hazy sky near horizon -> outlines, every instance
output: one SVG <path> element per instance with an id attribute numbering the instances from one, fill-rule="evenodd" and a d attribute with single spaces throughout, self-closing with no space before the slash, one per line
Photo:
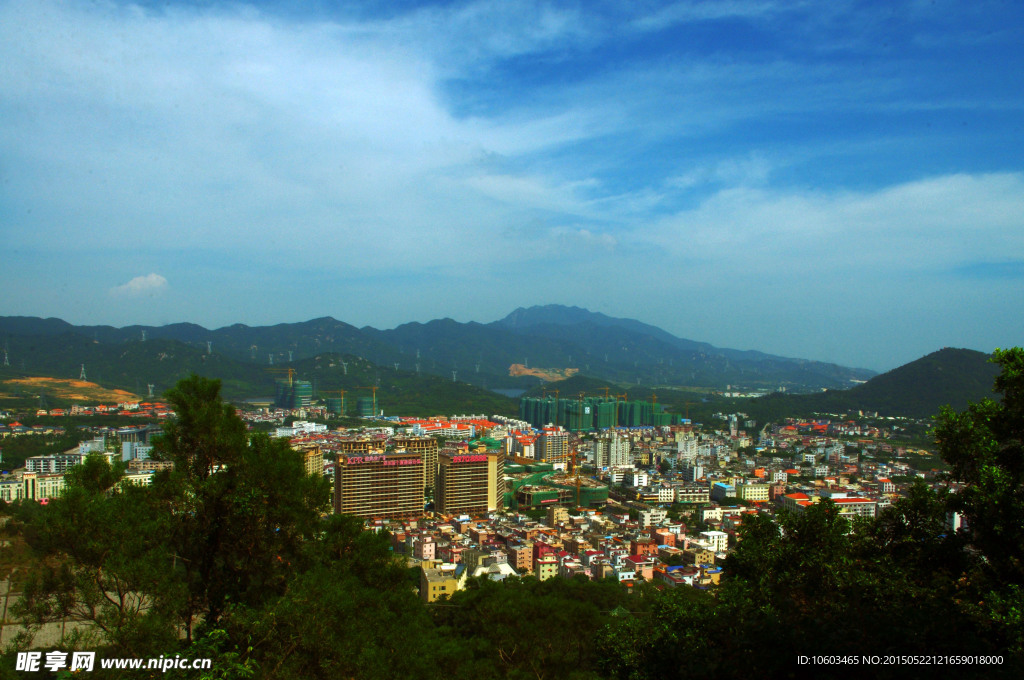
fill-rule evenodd
<path id="1" fill-rule="evenodd" d="M 57 316 L 73 323 L 263 325 L 325 316 L 380 328 L 443 317 L 489 322 L 520 306 L 560 303 L 644 321 L 695 341 L 886 370 L 948 345 L 983 350 L 1024 343 L 1024 5 L 1016 1 L 722 1 L 170 2 L 0 0 L 0 315 Z"/>

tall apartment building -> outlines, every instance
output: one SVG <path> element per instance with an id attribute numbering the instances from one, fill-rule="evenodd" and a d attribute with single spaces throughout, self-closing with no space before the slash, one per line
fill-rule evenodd
<path id="1" fill-rule="evenodd" d="M 677 456 L 679 460 L 691 461 L 695 460 L 698 454 L 698 439 L 691 433 L 687 433 L 682 437 L 677 439 Z"/>
<path id="2" fill-rule="evenodd" d="M 471 513 L 483 513 L 501 509 L 503 505 L 504 481 L 504 456 L 498 452 L 474 453 L 470 454 L 442 452 L 439 457 L 437 480 L 434 497 L 436 511 L 447 514 Z"/>
<path id="3" fill-rule="evenodd" d="M 396 450 L 403 449 L 407 452 L 421 455 L 424 463 L 424 479 L 423 486 L 436 490 L 437 485 L 436 476 L 437 478 L 439 446 L 438 440 L 431 437 L 401 437 L 391 439 Z"/>
<path id="4" fill-rule="evenodd" d="M 424 510 L 423 459 L 420 453 L 404 453 L 357 455 L 341 455 L 335 467 L 334 512 L 364 517 L 386 517 L 402 519 L 411 519 L 422 515 Z"/>
<path id="5" fill-rule="evenodd" d="M 535 445 L 538 460 L 551 463 L 561 463 L 568 462 L 569 456 L 569 433 L 561 427 L 549 427 L 544 429 L 542 433 L 537 439 Z"/>
<path id="6" fill-rule="evenodd" d="M 323 476 L 323 455 L 320 446 L 312 446 L 303 449 L 304 462 L 304 466 L 306 474 L 312 476 Z"/>
<path id="7" fill-rule="evenodd" d="M 629 438 L 618 433 L 613 433 L 601 436 L 594 440 L 593 445 L 595 467 L 599 468 L 629 465 L 631 461 L 630 453 L 631 449 L 631 442 Z"/>

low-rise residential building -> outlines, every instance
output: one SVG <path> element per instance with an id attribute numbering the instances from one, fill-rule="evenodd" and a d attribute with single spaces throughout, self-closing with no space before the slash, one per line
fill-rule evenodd
<path id="1" fill-rule="evenodd" d="M 728 547 L 728 534 L 721 531 L 704 531 L 699 534 L 700 538 L 710 545 L 713 552 L 717 553 L 726 551 Z"/>
<path id="2" fill-rule="evenodd" d="M 430 568 L 421 570 L 420 597 L 426 603 L 434 602 L 443 597 L 452 595 L 458 588 L 458 578 L 455 565 L 442 565 L 442 568 Z"/>
<path id="3" fill-rule="evenodd" d="M 557 576 L 559 571 L 559 564 L 558 560 L 554 555 L 549 554 L 535 560 L 534 567 L 534 575 L 541 581 L 549 579 Z"/>

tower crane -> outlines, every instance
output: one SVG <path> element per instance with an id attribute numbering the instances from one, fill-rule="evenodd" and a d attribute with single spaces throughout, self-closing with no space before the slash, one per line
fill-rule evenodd
<path id="1" fill-rule="evenodd" d="M 373 407 L 375 418 L 378 412 L 377 409 L 376 392 L 379 388 L 376 386 L 359 386 L 355 389 L 368 389 L 372 391 L 373 399 Z"/>
<path id="2" fill-rule="evenodd" d="M 336 394 L 340 396 L 341 400 L 341 415 L 345 416 L 345 398 L 346 390 L 320 390 L 320 395 Z"/>
<path id="3" fill-rule="evenodd" d="M 292 387 L 294 382 L 294 377 L 296 372 L 294 368 L 269 368 L 265 369 L 267 372 L 284 374 L 285 372 L 288 376 L 288 383 L 289 387 Z"/>

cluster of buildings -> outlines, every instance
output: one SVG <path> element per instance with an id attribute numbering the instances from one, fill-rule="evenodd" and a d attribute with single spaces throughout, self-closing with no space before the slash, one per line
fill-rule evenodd
<path id="1" fill-rule="evenodd" d="M 718 583 L 721 573 L 720 563 L 729 544 L 727 534 L 714 530 L 688 532 L 685 524 L 669 522 L 657 527 L 644 527 L 625 512 L 591 510 L 576 512 L 558 506 L 548 508 L 543 519 L 534 519 L 519 513 L 450 516 L 439 515 L 404 521 L 378 519 L 368 523 L 371 530 L 388 530 L 395 552 L 405 555 L 410 565 L 421 567 L 420 596 L 426 602 L 433 602 L 463 587 L 470 577 L 485 577 L 498 582 L 512 576 L 533 575 L 539 579 L 584 577 L 591 579 L 612 578 L 628 587 L 639 581 L 661 583 L 669 587 L 685 585 L 704 589 Z"/>
<path id="2" fill-rule="evenodd" d="M 145 418 L 165 419 L 173 415 L 173 411 L 165 402 L 156 401 L 152 402 L 123 402 L 113 405 L 100 404 L 96 405 L 90 405 L 74 404 L 68 408 L 40 409 L 36 411 L 35 416 L 42 417 L 87 416 L 100 415 L 115 415 Z"/>
<path id="3" fill-rule="evenodd" d="M 39 424 L 28 426 L 15 420 L 8 423 L 0 423 L 0 438 L 23 436 L 60 436 L 65 434 L 65 429 L 60 426 L 49 424 Z"/>
<path id="4" fill-rule="evenodd" d="M 762 429 L 756 438 L 746 433 L 757 425 L 743 414 L 721 415 L 726 425 L 706 429 L 684 421 L 611 427 L 594 432 L 512 418 L 473 416 L 423 419 L 391 418 L 385 426 L 333 430 L 310 420 L 297 420 L 273 432 L 303 454 L 306 473 L 326 475 L 333 483 L 333 511 L 363 518 L 369 531 L 389 530 L 396 550 L 422 568 L 421 595 L 427 602 L 452 593 L 474 575 L 499 580 L 512 576 L 612 578 L 627 585 L 639 581 L 704 588 L 717 584 L 724 559 L 745 516 L 753 513 L 772 514 L 782 508 L 798 513 L 828 498 L 848 517 L 874 517 L 900 493 L 902 486 L 891 479 L 919 475 L 884 438 L 885 433 L 851 423 L 789 421 Z M 94 429 L 94 438 L 65 453 L 29 458 L 24 469 L 0 480 L 0 500 L 42 500 L 60 495 L 65 472 L 93 451 L 128 463 L 126 483 L 147 485 L 162 464 L 149 458 L 157 426 Z M 623 402 L 541 400 L 529 408 L 564 410 L 604 405 L 604 419 L 623 414 Z M 282 417 L 268 411 L 239 413 L 247 420 Z M 898 460 L 875 460 L 874 453 L 894 453 Z M 639 422 L 646 412 L 637 405 Z"/>
<path id="5" fill-rule="evenodd" d="M 65 474 L 71 468 L 82 463 L 87 455 L 96 454 L 104 455 L 110 463 L 120 460 L 127 464 L 127 470 L 122 483 L 147 486 L 151 483 L 153 475 L 159 470 L 170 466 L 169 462 L 150 460 L 152 448 L 151 437 L 162 430 L 157 426 L 145 425 L 133 427 L 107 428 L 93 428 L 93 438 L 81 442 L 73 449 L 61 453 L 33 456 L 26 459 L 24 467 L 11 473 L 4 472 L 0 480 L 0 500 L 11 502 L 24 499 L 45 503 L 61 494 L 65 485 Z"/>

